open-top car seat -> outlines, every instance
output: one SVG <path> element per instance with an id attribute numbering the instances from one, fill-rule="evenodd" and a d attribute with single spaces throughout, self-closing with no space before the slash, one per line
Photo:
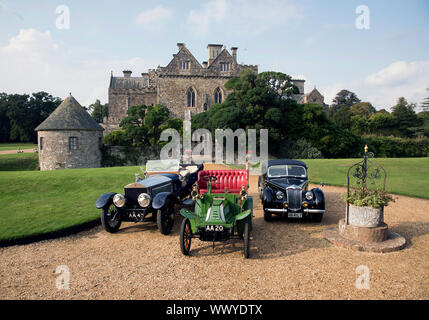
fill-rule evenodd
<path id="1" fill-rule="evenodd" d="M 229 193 L 234 193 L 239 194 L 243 186 L 247 186 L 248 182 L 248 170 L 203 170 L 198 172 L 198 179 L 197 183 L 201 193 L 207 193 L 207 187 L 208 181 L 203 180 L 205 176 L 213 176 L 217 178 L 217 180 L 212 182 L 212 193 L 224 193 L 227 187 Z"/>

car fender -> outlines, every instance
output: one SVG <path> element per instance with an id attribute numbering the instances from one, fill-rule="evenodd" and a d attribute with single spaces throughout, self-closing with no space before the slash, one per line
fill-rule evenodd
<path id="1" fill-rule="evenodd" d="M 273 201 L 272 197 L 272 193 L 270 188 L 268 187 L 266 187 L 263 191 L 263 202 L 271 202 Z"/>
<path id="2" fill-rule="evenodd" d="M 180 210 L 180 213 L 182 216 L 191 220 L 195 219 L 196 217 L 192 212 L 187 209 L 184 208 Z"/>
<path id="3" fill-rule="evenodd" d="M 167 200 L 167 199 L 171 199 L 174 203 L 178 203 L 178 201 L 174 194 L 170 192 L 162 192 L 154 196 L 152 203 L 152 207 L 155 209 L 159 209 L 163 207 Z"/>
<path id="4" fill-rule="evenodd" d="M 246 210 L 242 212 L 237 215 L 236 216 L 236 221 L 242 220 L 246 218 L 251 214 L 252 210 L 251 209 L 247 209 L 249 210 Z"/>
<path id="5" fill-rule="evenodd" d="M 322 190 L 318 188 L 314 188 L 316 189 L 312 189 L 312 191 L 315 196 L 316 206 L 325 208 L 325 199 L 324 194 Z"/>
<path id="6" fill-rule="evenodd" d="M 106 193 L 102 195 L 97 199 L 97 200 L 95 204 L 96 208 L 100 209 L 106 206 L 110 201 L 116 193 Z"/>

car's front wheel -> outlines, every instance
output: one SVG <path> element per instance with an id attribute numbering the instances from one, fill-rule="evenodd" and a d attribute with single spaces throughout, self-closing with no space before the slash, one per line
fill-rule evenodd
<path id="1" fill-rule="evenodd" d="M 268 222 L 272 221 L 272 213 L 269 212 L 264 209 L 266 208 L 262 209 L 264 210 L 264 220 Z"/>
<path id="2" fill-rule="evenodd" d="M 170 201 L 172 200 L 167 200 L 163 207 L 157 211 L 157 225 L 159 230 L 162 234 L 166 235 L 170 234 L 174 224 L 174 218 L 175 214 L 174 209 L 174 204 Z"/>
<path id="3" fill-rule="evenodd" d="M 184 255 L 189 255 L 191 246 L 192 232 L 191 226 L 190 222 L 188 218 L 185 218 L 182 223 L 181 227 L 180 238 L 180 244 L 181 250 Z"/>
<path id="4" fill-rule="evenodd" d="M 121 223 L 121 222 L 117 208 L 115 207 L 113 203 L 111 203 L 106 206 L 102 208 L 101 217 L 101 223 L 103 227 L 106 231 L 110 233 L 114 233 L 118 231 L 120 227 Z"/>
<path id="5" fill-rule="evenodd" d="M 312 213 L 311 216 L 311 221 L 314 222 L 321 222 L 323 218 L 323 213 Z"/>

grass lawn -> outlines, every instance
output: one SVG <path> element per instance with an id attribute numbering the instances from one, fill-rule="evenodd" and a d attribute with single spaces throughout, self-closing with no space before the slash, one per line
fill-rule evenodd
<path id="1" fill-rule="evenodd" d="M 429 157 L 424 158 L 375 158 L 373 161 L 383 166 L 387 173 L 386 189 L 390 192 L 395 194 L 421 198 L 425 198 L 429 199 Z M 363 159 L 305 159 L 304 161 L 307 165 L 309 178 L 311 183 L 318 183 L 322 182 L 327 185 L 342 186 L 347 186 L 347 171 L 350 165 L 362 160 Z M 228 165 L 233 168 L 242 169 L 246 167 L 243 165 Z"/>
<path id="2" fill-rule="evenodd" d="M 0 201 L 3 205 L 0 215 L 0 240 L 6 240 L 19 238 L 51 232 L 94 220 L 99 217 L 100 211 L 95 208 L 95 202 L 102 193 L 109 192 L 123 192 L 123 186 L 135 180 L 134 173 L 141 172 L 138 167 L 123 167 L 88 169 L 74 169 L 51 171 L 0 171 Z M 387 190 L 393 193 L 429 199 L 429 158 L 399 158 L 397 159 L 375 159 L 379 164 L 383 165 L 387 172 Z M 346 177 L 347 167 L 360 159 L 318 159 L 305 161 L 309 167 L 310 182 L 316 183 L 323 182 L 329 185 L 345 186 L 347 182 Z M 26 157 L 36 156 L 37 164 L 37 154 L 20 154 L 14 155 L 15 163 L 21 156 Z M 1 155 L 0 160 L 0 167 L 6 163 L 9 155 Z M 11 168 L 17 168 L 16 164 Z"/>
<path id="3" fill-rule="evenodd" d="M 134 173 L 140 172 L 139 167 L 120 167 L 116 168 L 82 169 L 74 169 L 42 172 L 38 171 L 0 171 L 0 202 L 4 205 L 0 213 L 0 240 L 13 239 L 46 233 L 87 222 L 98 218 L 100 213 L 95 207 L 95 202 L 102 193 L 109 192 L 123 192 L 123 185 L 135 181 Z"/>
<path id="4" fill-rule="evenodd" d="M 38 153 L 17 153 L 15 154 L 0 154 L 0 171 L 29 171 L 38 169 Z"/>
<path id="5" fill-rule="evenodd" d="M 37 144 L 27 143 L 0 143 L 0 151 L 12 150 L 25 149 L 33 149 L 38 147 L 38 145 Z"/>

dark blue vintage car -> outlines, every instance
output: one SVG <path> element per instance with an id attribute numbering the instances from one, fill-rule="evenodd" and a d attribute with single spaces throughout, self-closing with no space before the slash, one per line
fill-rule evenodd
<path id="1" fill-rule="evenodd" d="M 288 218 L 308 218 L 315 222 L 321 222 L 325 211 L 325 199 L 323 191 L 317 187 L 308 191 L 308 184 L 307 165 L 301 161 L 285 159 L 279 159 L 277 160 L 270 160 L 262 164 L 261 171 L 261 175 L 258 182 L 258 189 L 260 197 L 262 201 L 265 221 L 271 221 L 273 214 Z"/>
<path id="2" fill-rule="evenodd" d="M 152 160 L 147 162 L 146 166 L 145 179 L 136 174 L 136 182 L 124 186 L 124 194 L 116 193 L 106 193 L 100 196 L 96 202 L 96 207 L 102 209 L 101 216 L 101 221 L 105 230 L 111 233 L 118 231 L 122 221 L 135 222 L 156 222 L 159 230 L 162 234 L 166 235 L 171 232 L 174 222 L 175 213 L 174 206 L 177 204 L 181 205 L 185 199 L 189 198 L 193 184 L 197 181 L 199 171 L 203 169 L 203 165 L 188 165 L 180 164 L 178 160 Z"/>

